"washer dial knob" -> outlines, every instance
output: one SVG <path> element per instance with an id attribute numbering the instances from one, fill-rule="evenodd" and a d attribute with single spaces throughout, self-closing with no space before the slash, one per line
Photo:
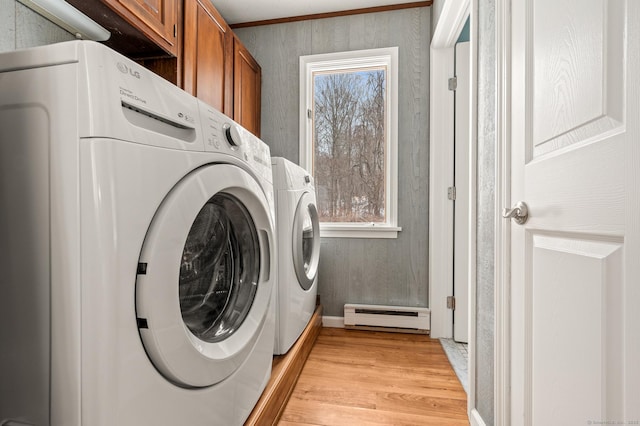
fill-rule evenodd
<path id="1" fill-rule="evenodd" d="M 240 130 L 237 125 L 232 125 L 226 122 L 223 126 L 223 130 L 226 138 L 229 144 L 233 147 L 238 147 L 242 146 L 242 138 L 240 132 Z"/>

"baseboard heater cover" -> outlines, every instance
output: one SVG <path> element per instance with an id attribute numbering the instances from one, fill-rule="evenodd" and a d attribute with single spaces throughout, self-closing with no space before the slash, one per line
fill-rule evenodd
<path id="1" fill-rule="evenodd" d="M 361 328 L 388 329 L 385 331 L 415 332 L 422 333 L 428 333 L 430 328 L 430 313 L 429 308 L 375 305 L 351 304 L 344 304 L 344 322 L 345 328 Z"/>

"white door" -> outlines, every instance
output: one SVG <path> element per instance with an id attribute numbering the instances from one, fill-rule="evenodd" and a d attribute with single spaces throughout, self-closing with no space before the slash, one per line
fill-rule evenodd
<path id="1" fill-rule="evenodd" d="M 455 133 L 454 137 L 455 155 L 454 177 L 456 192 L 454 207 L 454 293 L 455 300 L 453 337 L 456 342 L 468 342 L 468 320 L 469 268 L 470 198 L 470 191 L 469 177 L 470 165 L 469 161 L 470 153 L 470 60 L 471 56 L 470 42 L 456 43 L 455 52 L 455 65 L 457 84 L 455 95 Z"/>
<path id="2" fill-rule="evenodd" d="M 524 225 L 511 224 L 511 418 L 510 425 L 638 424 L 640 420 L 640 49 L 640 2 L 636 0 L 512 0 L 511 45 L 511 202 L 526 201 L 530 217 Z"/>

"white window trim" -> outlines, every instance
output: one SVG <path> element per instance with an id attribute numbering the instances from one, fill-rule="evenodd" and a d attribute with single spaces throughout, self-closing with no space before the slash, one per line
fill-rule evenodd
<path id="1" fill-rule="evenodd" d="M 312 134 L 313 130 L 311 125 L 312 121 L 307 112 L 313 110 L 313 91 L 312 78 L 313 72 L 356 68 L 383 66 L 387 68 L 387 93 L 388 107 L 386 111 L 388 150 L 387 148 L 385 161 L 387 166 L 385 176 L 387 190 L 385 195 L 386 223 L 320 223 L 320 237 L 345 238 L 396 238 L 401 229 L 398 225 L 398 158 L 397 154 L 398 116 L 398 47 L 385 48 L 323 54 L 300 56 L 300 120 L 299 124 L 300 134 L 300 165 L 308 170 L 312 170 L 313 158 L 313 151 L 311 147 Z"/>

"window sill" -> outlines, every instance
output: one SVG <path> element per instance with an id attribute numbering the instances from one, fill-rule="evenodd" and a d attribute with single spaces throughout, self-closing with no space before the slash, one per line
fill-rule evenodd
<path id="1" fill-rule="evenodd" d="M 369 224 L 363 225 L 332 225 L 320 223 L 320 238 L 370 238 L 391 239 L 395 239 L 402 228 L 388 225 L 373 225 Z"/>

